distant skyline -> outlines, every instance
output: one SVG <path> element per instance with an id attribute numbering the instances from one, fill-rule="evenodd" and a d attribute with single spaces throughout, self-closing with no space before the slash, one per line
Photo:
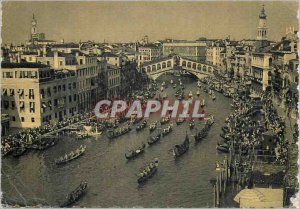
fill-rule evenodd
<path id="1" fill-rule="evenodd" d="M 29 40 L 31 27 L 32 14 L 34 13 L 38 23 L 38 32 L 44 32 L 47 39 L 59 41 L 63 39 L 67 42 L 90 41 L 103 42 L 133 42 L 139 40 L 145 35 L 149 36 L 150 41 L 161 40 L 166 38 L 195 40 L 200 37 L 213 38 L 225 38 L 230 35 L 230 37 L 239 40 L 244 38 L 251 39 L 256 39 L 256 30 L 258 22 L 258 16 L 261 10 L 262 4 L 264 4 L 267 16 L 268 36 L 269 40 L 278 40 L 285 35 L 285 28 L 293 25 L 297 31 L 300 26 L 297 17 L 298 5 L 298 1 L 276 2 L 264 1 L 254 2 L 165 2 L 48 2 L 29 2 L 2 2 L 2 38 L 3 44 L 16 43 L 14 44 L 24 43 Z"/>

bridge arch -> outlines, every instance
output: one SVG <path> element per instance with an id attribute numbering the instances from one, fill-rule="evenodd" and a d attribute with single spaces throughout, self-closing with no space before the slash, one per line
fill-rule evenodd
<path id="1" fill-rule="evenodd" d="M 163 69 L 166 68 L 166 62 L 164 62 L 163 61 L 162 66 Z"/>
<path id="2" fill-rule="evenodd" d="M 152 65 L 152 71 L 156 71 L 156 65 Z"/>
<path id="3" fill-rule="evenodd" d="M 187 65 L 186 66 L 186 61 L 183 61 L 182 63 L 182 67 L 186 67 Z"/>
<path id="4" fill-rule="evenodd" d="M 159 62 L 157 65 L 157 70 L 160 70 L 161 68 L 161 64 Z"/>

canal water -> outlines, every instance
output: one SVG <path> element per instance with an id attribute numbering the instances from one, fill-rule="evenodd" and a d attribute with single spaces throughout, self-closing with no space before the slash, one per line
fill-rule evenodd
<path id="1" fill-rule="evenodd" d="M 7 202 L 11 202 L 28 205 L 35 205 L 39 204 L 51 206 L 56 206 L 63 201 L 66 195 L 75 188 L 84 180 L 88 182 L 88 189 L 85 196 L 80 199 L 76 205 L 80 207 L 199 207 L 213 207 L 213 192 L 210 179 L 215 177 L 215 163 L 217 159 L 223 159 L 224 156 L 217 153 L 215 148 L 225 119 L 230 114 L 230 99 L 216 92 L 217 100 L 213 102 L 202 89 L 200 97 L 206 100 L 206 113 L 215 115 L 215 122 L 210 131 L 207 138 L 195 145 L 193 135 L 195 130 L 189 130 L 188 121 L 178 127 L 174 122 L 174 130 L 160 141 L 150 147 L 146 145 L 145 153 L 133 160 L 127 161 L 124 155 L 130 148 L 139 146 L 142 142 L 146 143 L 149 137 L 149 130 L 145 129 L 137 133 L 134 129 L 129 133 L 113 140 L 107 139 L 104 133 L 101 137 L 84 140 L 77 140 L 63 136 L 57 145 L 41 152 L 30 152 L 17 159 L 9 156 L 2 160 L 2 179 L 1 184 L 4 198 Z M 158 172 L 142 186 L 138 186 L 136 175 L 140 168 L 155 158 L 159 158 Z M 62 166 L 58 166 L 53 163 L 54 159 L 77 148 L 82 144 L 87 145 L 86 153 L 81 157 Z M 171 151 L 175 144 L 181 143 L 185 139 L 186 130 L 191 140 L 189 151 L 175 161 Z M 197 88 L 196 79 L 186 77 L 182 79 L 186 87 L 185 91 L 186 95 L 191 89 L 195 95 Z M 163 75 L 158 79 L 158 83 L 171 80 L 171 75 Z M 174 97 L 175 91 L 170 84 L 166 91 L 169 97 Z M 196 127 L 201 128 L 204 123 L 197 120 Z M 175 81 L 179 77 L 172 77 Z M 155 119 L 150 117 L 150 121 Z"/>

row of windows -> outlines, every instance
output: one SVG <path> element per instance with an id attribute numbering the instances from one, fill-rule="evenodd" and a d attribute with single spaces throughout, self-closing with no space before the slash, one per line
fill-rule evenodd
<path id="1" fill-rule="evenodd" d="M 25 122 L 25 118 L 24 117 L 20 117 L 20 121 L 23 122 Z M 14 116 L 12 116 L 11 119 L 12 121 L 16 121 L 16 117 Z M 35 122 L 35 118 L 33 116 L 30 120 L 31 122 Z"/>
<path id="2" fill-rule="evenodd" d="M 62 116 L 66 116 L 67 114 L 67 110 L 63 110 L 65 111 L 55 112 L 54 117 L 55 115 L 55 119 L 57 119 L 61 116 L 62 118 Z M 43 123 L 46 122 L 50 122 L 52 120 L 52 116 L 51 115 L 47 115 L 43 117 L 42 121 Z M 69 114 L 73 116 L 74 116 L 74 112 L 75 113 L 77 108 L 75 107 L 69 109 Z"/>
<path id="3" fill-rule="evenodd" d="M 16 106 L 16 102 L 14 101 L 12 101 L 2 100 L 2 106 L 4 109 L 5 110 L 9 109 L 9 108 L 13 110 L 17 108 Z M 22 113 L 23 112 L 25 112 L 25 102 L 23 101 L 19 101 L 18 104 L 19 111 Z M 29 112 L 31 113 L 35 113 L 35 102 L 29 102 Z"/>
<path id="4" fill-rule="evenodd" d="M 119 69 L 115 69 L 113 70 L 109 70 L 108 72 L 108 76 L 111 76 L 116 75 L 120 73 Z"/>
<path id="5" fill-rule="evenodd" d="M 118 77 L 116 78 L 110 79 L 109 82 L 109 86 L 113 86 L 120 83 L 120 77 Z"/>
<path id="6" fill-rule="evenodd" d="M 10 96 L 14 97 L 15 96 L 15 89 L 11 89 L 3 88 L 2 91 L 2 96 Z M 27 97 L 27 91 L 26 93 L 24 89 L 18 89 L 17 91 L 16 89 L 16 93 L 19 97 L 19 99 L 24 99 L 25 97 L 25 92 Z M 34 89 L 28 89 L 28 95 L 29 99 L 34 99 Z"/>
<path id="7" fill-rule="evenodd" d="M 78 70 L 77 71 L 77 77 L 80 76 L 80 77 L 83 76 L 88 76 L 93 75 L 97 73 L 97 67 L 95 66 L 96 67 L 91 67 Z"/>
<path id="8" fill-rule="evenodd" d="M 3 72 L 2 75 L 3 78 L 27 78 L 36 79 L 38 74 L 37 75 L 37 71 L 15 71 L 15 77 L 13 72 Z M 42 73 L 41 71 L 40 73 Z"/>
<path id="9" fill-rule="evenodd" d="M 58 92 L 64 91 L 63 92 L 67 91 L 67 87 L 68 89 L 69 90 L 76 89 L 76 82 L 72 82 L 74 83 L 68 83 L 67 85 L 65 84 L 61 85 L 53 86 L 53 90 L 54 94 Z M 42 99 L 45 98 L 46 92 L 48 97 L 51 97 L 52 94 L 51 87 L 46 88 L 48 89 L 43 89 L 43 87 L 40 91 L 40 94 Z"/>

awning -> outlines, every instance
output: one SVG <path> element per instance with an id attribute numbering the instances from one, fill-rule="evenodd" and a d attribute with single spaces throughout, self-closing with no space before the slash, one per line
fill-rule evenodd
<path id="1" fill-rule="evenodd" d="M 264 195 L 260 192 L 254 189 L 245 189 L 241 190 L 234 198 L 234 201 L 238 203 L 242 202 L 240 201 L 243 200 L 257 201 L 261 202 L 265 200 L 265 199 Z"/>

